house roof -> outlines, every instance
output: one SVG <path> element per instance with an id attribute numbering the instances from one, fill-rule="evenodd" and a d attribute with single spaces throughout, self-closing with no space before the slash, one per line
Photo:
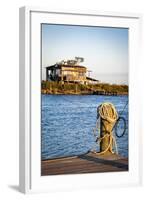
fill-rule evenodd
<path id="1" fill-rule="evenodd" d="M 99 82 L 99 80 L 89 77 L 86 77 L 87 80 L 95 81 Z"/>
<path id="2" fill-rule="evenodd" d="M 64 65 L 60 64 L 56 64 L 54 65 L 45 67 L 48 69 L 58 68 L 59 69 L 62 67 L 75 68 L 79 68 L 86 69 L 86 67 L 78 65 L 74 65 L 62 64 Z"/>

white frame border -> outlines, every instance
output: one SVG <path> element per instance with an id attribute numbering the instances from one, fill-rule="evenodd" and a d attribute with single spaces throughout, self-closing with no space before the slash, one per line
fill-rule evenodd
<path id="1" fill-rule="evenodd" d="M 49 191 L 49 188 L 43 190 L 38 188 L 36 189 L 32 187 L 31 168 L 31 164 L 32 160 L 31 155 L 31 131 L 31 73 L 31 52 L 30 29 L 31 25 L 30 20 L 31 16 L 31 12 L 47 13 L 58 14 L 74 15 L 85 16 L 98 16 L 114 18 L 121 18 L 138 19 L 139 23 L 139 27 L 141 30 L 141 24 L 142 16 L 139 14 L 123 13 L 91 11 L 72 11 L 74 10 L 66 11 L 60 11 L 56 10 L 50 11 L 50 9 L 35 8 L 29 7 L 20 8 L 19 24 L 20 30 L 20 39 L 19 37 L 20 45 L 20 64 L 19 62 L 20 68 L 20 91 L 19 95 L 20 99 L 20 128 L 19 147 L 20 155 L 19 159 L 20 171 L 19 177 L 20 187 L 19 187 L 21 192 L 26 193 L 38 192 L 45 191 Z M 142 162 L 142 153 L 140 149 L 139 150 L 138 176 L 139 176 L 138 180 L 129 183 L 126 181 L 124 185 L 122 183 L 121 186 L 136 185 L 140 184 L 142 180 L 142 170 L 141 166 Z M 66 190 L 65 187 L 59 189 L 59 186 L 54 186 L 54 189 L 50 191 L 61 190 Z M 139 135 L 139 147 L 142 143 L 142 137 L 143 136 Z M 88 178 L 92 179 L 94 174 L 88 174 Z M 139 117 L 139 109 L 137 106 L 136 111 Z M 91 185 L 91 188 L 96 188 L 96 185 Z M 113 186 L 113 184 L 107 184 L 108 187 Z M 137 64 L 139 59 L 137 55 Z M 138 91 L 140 88 L 135 89 Z M 67 175 L 69 180 L 70 176 Z M 140 36 L 140 30 L 138 34 Z M 82 174 L 77 176 L 83 176 Z M 102 184 L 101 187 L 105 187 Z M 139 39 L 139 45 L 140 43 L 140 38 Z M 138 49 L 140 49 L 138 44 Z M 50 177 L 47 178 L 50 179 Z M 80 187 L 83 188 L 85 187 Z"/>

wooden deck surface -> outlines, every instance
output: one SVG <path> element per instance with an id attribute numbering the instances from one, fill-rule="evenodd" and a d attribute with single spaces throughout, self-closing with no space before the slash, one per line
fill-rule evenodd
<path id="1" fill-rule="evenodd" d="M 90 152 L 90 153 L 85 154 L 78 156 L 69 157 L 53 159 L 51 160 L 47 160 L 41 161 L 41 174 L 42 176 L 46 175 L 50 175 L 69 174 L 75 174 L 86 173 L 105 172 L 109 172 L 124 171 L 128 171 L 128 159 L 115 154 L 109 155 L 104 155 L 100 156 Z"/>

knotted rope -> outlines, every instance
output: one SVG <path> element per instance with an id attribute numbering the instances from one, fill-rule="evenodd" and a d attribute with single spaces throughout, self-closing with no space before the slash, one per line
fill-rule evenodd
<path id="1" fill-rule="evenodd" d="M 95 150 L 92 151 L 98 155 L 106 154 L 107 152 L 112 154 L 114 153 L 113 148 L 114 145 L 117 153 L 117 147 L 116 140 L 113 134 L 113 128 L 118 118 L 118 114 L 113 104 L 111 103 L 102 103 L 97 109 L 97 113 L 98 115 L 97 120 L 98 120 L 100 116 L 101 124 L 101 128 L 100 126 L 101 132 L 101 136 L 96 138 L 96 142 L 99 142 L 100 144 L 100 152 L 96 152 Z M 98 127 L 96 122 L 96 128 L 94 130 L 94 136 L 97 129 Z"/>

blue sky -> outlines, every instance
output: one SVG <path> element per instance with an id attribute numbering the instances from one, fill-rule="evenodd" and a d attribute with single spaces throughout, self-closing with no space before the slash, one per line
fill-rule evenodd
<path id="1" fill-rule="evenodd" d="M 77 26 L 65 25 L 60 25 L 42 24 L 42 79 L 45 79 L 45 67 L 51 65 L 55 64 L 55 63 L 65 59 L 74 59 L 75 56 L 83 57 L 85 61 L 81 64 L 87 67 L 87 69 L 92 71 L 91 76 L 103 82 L 117 83 L 121 83 L 128 84 L 128 29 L 122 28 L 98 27 Z"/>

